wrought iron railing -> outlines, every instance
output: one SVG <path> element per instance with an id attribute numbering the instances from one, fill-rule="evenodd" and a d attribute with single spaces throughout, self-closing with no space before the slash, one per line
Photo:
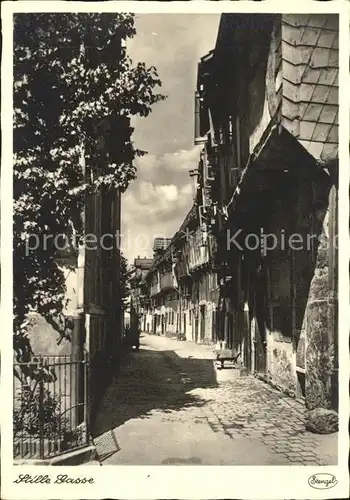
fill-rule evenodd
<path id="1" fill-rule="evenodd" d="M 88 357 L 86 353 L 81 357 L 70 355 L 58 355 L 37 356 L 27 363 L 14 363 L 13 412 L 13 446 L 15 459 L 47 459 L 67 451 L 78 448 L 87 444 L 89 439 L 88 390 Z"/>

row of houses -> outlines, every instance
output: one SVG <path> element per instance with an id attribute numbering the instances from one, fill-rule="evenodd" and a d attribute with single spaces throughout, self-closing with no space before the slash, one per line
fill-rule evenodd
<path id="1" fill-rule="evenodd" d="M 215 48 L 199 61 L 195 102 L 195 143 L 202 148 L 196 173 L 197 191 L 193 205 L 180 228 L 170 241 L 155 240 L 155 258 L 135 260 L 137 272 L 132 285 L 132 303 L 142 330 L 155 334 L 176 336 L 189 341 L 212 344 L 238 350 L 247 369 L 297 397 L 305 398 L 308 408 L 338 408 L 337 301 L 337 250 L 335 245 L 337 232 L 338 154 L 338 16 L 319 14 L 310 15 L 222 14 Z"/>

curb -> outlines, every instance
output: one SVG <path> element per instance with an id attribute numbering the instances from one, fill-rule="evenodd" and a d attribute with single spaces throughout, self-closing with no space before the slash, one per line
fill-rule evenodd
<path id="1" fill-rule="evenodd" d="M 88 462 L 92 462 L 97 461 L 97 452 L 95 446 L 90 445 L 83 448 L 62 454 L 56 457 L 49 459 L 40 460 L 36 459 L 30 460 L 31 459 L 14 460 L 14 465 L 36 465 L 59 466 L 73 466 L 85 464 Z"/>

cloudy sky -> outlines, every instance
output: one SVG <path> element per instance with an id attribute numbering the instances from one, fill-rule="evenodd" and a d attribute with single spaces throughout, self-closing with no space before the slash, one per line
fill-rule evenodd
<path id="1" fill-rule="evenodd" d="M 189 174 L 189 170 L 196 168 L 199 151 L 193 144 L 194 116 L 194 95 L 198 60 L 214 47 L 219 23 L 219 15 L 199 14 L 186 15 L 164 14 L 137 14 L 136 19 L 137 36 L 129 43 L 130 54 L 134 62 L 143 61 L 147 64 L 156 66 L 163 85 L 161 91 L 169 97 L 164 101 L 155 105 L 150 116 L 145 119 L 138 119 L 134 121 L 135 131 L 133 137 L 136 147 L 149 151 L 147 156 L 137 159 L 138 178 L 130 186 L 122 198 L 122 250 L 131 263 L 136 256 L 152 256 L 153 239 L 158 236 L 171 237 L 181 224 L 192 204 L 192 191 Z"/>

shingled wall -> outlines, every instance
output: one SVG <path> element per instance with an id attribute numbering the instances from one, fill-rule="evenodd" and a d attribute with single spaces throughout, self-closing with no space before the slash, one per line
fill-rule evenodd
<path id="1" fill-rule="evenodd" d="M 284 127 L 295 136 L 307 151 L 316 159 L 325 163 L 338 156 L 338 58 L 339 20 L 337 15 L 325 14 L 302 15 L 283 15 L 281 36 L 282 42 L 283 89 L 282 120 Z"/>

